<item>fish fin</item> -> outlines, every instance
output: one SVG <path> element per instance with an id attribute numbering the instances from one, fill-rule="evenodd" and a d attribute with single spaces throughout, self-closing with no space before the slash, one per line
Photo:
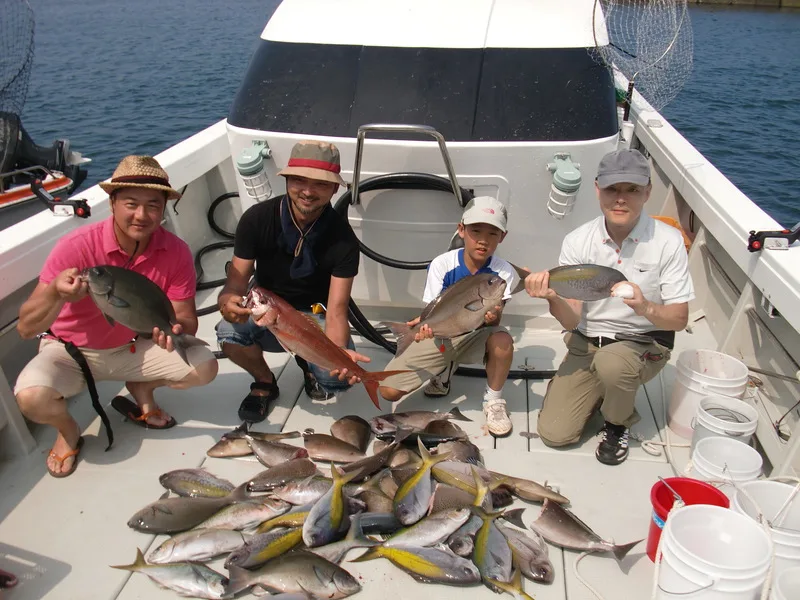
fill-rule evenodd
<path id="1" fill-rule="evenodd" d="M 518 568 L 515 570 L 510 583 L 506 583 L 492 578 L 486 578 L 486 581 L 490 588 L 493 586 L 501 590 L 523 599 L 524 600 L 534 600 L 533 597 L 524 592 L 521 575 L 521 570 Z"/>
<path id="2" fill-rule="evenodd" d="M 625 544 L 619 545 L 614 545 L 612 550 L 615 557 L 618 561 L 622 561 L 629 551 L 644 540 L 642 539 L 636 541 Z"/>
<path id="3" fill-rule="evenodd" d="M 378 391 L 379 385 L 378 381 L 373 380 L 369 380 L 362 378 L 362 382 L 369 396 L 376 408 L 380 409 L 380 402 L 378 396 Z"/>
<path id="4" fill-rule="evenodd" d="M 168 498 L 170 495 L 170 491 L 168 488 L 159 498 L 159 500 L 163 500 Z"/>
<path id="5" fill-rule="evenodd" d="M 130 304 L 128 302 L 121 298 L 110 293 L 107 297 L 107 301 L 113 306 L 120 308 L 130 308 Z"/>
<path id="6" fill-rule="evenodd" d="M 395 435 L 393 443 L 398 444 L 398 445 L 410 435 L 415 432 L 413 429 L 405 427 L 397 427 L 395 431 Z"/>
<path id="7" fill-rule="evenodd" d="M 139 570 L 143 567 L 147 566 L 144 556 L 141 550 L 137 546 L 137 555 L 135 560 L 133 564 L 127 565 L 119 565 L 117 566 L 111 565 L 111 568 L 126 570 L 134 572 Z"/>
<path id="8" fill-rule="evenodd" d="M 107 314 L 103 313 L 103 316 L 110 326 L 114 327 L 116 324 L 115 320 Z"/>
<path id="9" fill-rule="evenodd" d="M 250 580 L 251 576 L 251 572 L 244 568 L 236 565 L 231 565 L 227 567 L 228 571 L 228 581 L 225 587 L 225 597 L 231 597 L 238 593 L 251 587 L 252 585 Z"/>
<path id="10" fill-rule="evenodd" d="M 241 484 L 235 488 L 230 492 L 228 496 L 231 500 L 235 502 L 248 499 L 250 498 L 250 494 L 248 490 L 249 481 Z"/>
<path id="11" fill-rule="evenodd" d="M 476 487 L 475 498 L 473 502 L 474 506 L 482 506 L 486 497 L 489 493 L 489 489 L 477 469 L 474 465 L 470 465 Z"/>
<path id="12" fill-rule="evenodd" d="M 455 420 L 469 422 L 473 420 L 467 417 L 460 411 L 458 407 L 453 407 L 449 412 L 451 419 Z"/>
<path id="13" fill-rule="evenodd" d="M 387 326 L 392 331 L 396 338 L 397 350 L 396 348 L 395 356 L 400 356 L 410 345 L 414 340 L 414 336 L 412 333 L 412 328 L 405 323 L 385 321 L 380 324 Z"/>
<path id="14" fill-rule="evenodd" d="M 372 560 L 383 556 L 381 546 L 376 546 L 378 547 L 371 548 L 359 556 L 355 558 L 346 562 L 360 562 Z"/>
<path id="15" fill-rule="evenodd" d="M 182 360 L 186 364 L 191 366 L 188 359 L 185 348 L 177 341 L 177 338 L 173 338 L 174 340 L 174 350 Z"/>
<path id="16" fill-rule="evenodd" d="M 525 510 L 524 508 L 516 508 L 504 512 L 502 516 L 504 520 L 509 522 L 522 529 L 526 529 L 522 516 Z"/>
<path id="17" fill-rule="evenodd" d="M 530 271 L 523 270 L 522 268 L 514 264 L 509 262 L 509 263 L 515 271 L 517 275 L 519 280 L 513 290 L 510 291 L 510 294 L 513 295 L 525 289 L 525 281 L 526 277 L 530 274 Z"/>
<path id="18" fill-rule="evenodd" d="M 463 307 L 467 310 L 474 312 L 478 311 L 484 308 L 483 300 L 480 299 L 470 302 Z"/>
<path id="19" fill-rule="evenodd" d="M 390 497 L 380 488 L 380 483 L 390 470 L 388 469 L 383 469 L 363 483 L 357 488 L 357 493 L 369 492 L 390 500 L 394 499 Z"/>

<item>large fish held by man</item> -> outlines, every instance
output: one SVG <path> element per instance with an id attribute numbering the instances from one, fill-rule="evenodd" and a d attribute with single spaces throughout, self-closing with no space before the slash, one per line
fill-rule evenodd
<path id="1" fill-rule="evenodd" d="M 162 330 L 172 340 L 175 351 L 189 365 L 185 349 L 191 346 L 208 345 L 206 342 L 188 334 L 174 334 L 171 328 L 178 323 L 173 306 L 166 294 L 158 285 L 145 276 L 125 268 L 108 265 L 101 265 L 85 269 L 80 275 L 87 280 L 89 295 L 112 327 L 117 322 L 143 336 L 151 336 L 155 326 Z"/>
<path id="2" fill-rule="evenodd" d="M 498 275 L 491 273 L 479 273 L 461 279 L 447 288 L 424 308 L 419 321 L 415 326 L 409 327 L 406 323 L 394 322 L 384 322 L 397 337 L 397 347 L 396 356 L 400 356 L 414 341 L 415 336 L 425 324 L 430 328 L 436 340 L 449 339 L 472 331 L 484 324 L 486 313 L 494 310 L 496 306 L 501 306 L 506 287 L 506 281 Z"/>
<path id="3" fill-rule="evenodd" d="M 315 320 L 297 310 L 284 300 L 268 290 L 255 286 L 250 291 L 245 299 L 244 306 L 251 309 L 253 318 L 260 325 L 267 327 L 287 352 L 297 355 L 307 361 L 327 370 L 347 369 L 349 375 L 355 375 L 359 377 L 376 407 L 380 408 L 378 393 L 379 382 L 393 375 L 410 372 L 406 370 L 373 372 L 367 371 L 353 360 L 350 355 L 328 338 Z"/>

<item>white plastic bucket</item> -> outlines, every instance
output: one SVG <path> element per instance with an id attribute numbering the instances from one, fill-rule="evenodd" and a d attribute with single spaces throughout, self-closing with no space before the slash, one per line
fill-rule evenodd
<path id="1" fill-rule="evenodd" d="M 692 476 L 697 479 L 708 481 L 722 480 L 728 482 L 719 488 L 733 501 L 735 489 L 733 484 L 739 485 L 755 480 L 760 476 L 763 464 L 763 458 L 755 449 L 734 439 L 723 437 L 709 437 L 701 440 L 697 443 L 692 456 Z"/>
<path id="2" fill-rule="evenodd" d="M 746 389 L 748 378 L 748 369 L 742 362 L 726 354 L 710 350 L 686 350 L 680 353 L 676 363 L 676 373 L 671 397 L 668 408 L 668 427 L 678 435 L 686 439 L 691 439 L 693 434 L 691 425 L 696 415 L 698 406 L 703 397 L 716 394 L 738 399 L 742 397 Z"/>
<path id="3" fill-rule="evenodd" d="M 729 437 L 745 443 L 749 442 L 758 425 L 758 412 L 754 407 L 744 401 L 718 395 L 705 396 L 700 400 L 695 420 L 693 424 L 694 433 L 692 437 L 691 451 L 693 452 L 698 441 L 707 437 Z"/>
<path id="4" fill-rule="evenodd" d="M 800 599 L 800 567 L 795 567 L 784 571 L 774 579 L 770 600 L 795 600 Z"/>
<path id="5" fill-rule="evenodd" d="M 767 534 L 760 526 L 744 516 L 722 507 L 707 505 L 689 505 L 672 512 L 666 522 L 662 536 L 661 548 L 663 559 L 660 565 L 658 583 L 659 599 L 687 598 L 709 600 L 755 600 L 763 587 L 770 564 L 769 541 Z"/>
<path id="6" fill-rule="evenodd" d="M 741 491 L 737 490 L 732 498 L 731 509 L 758 521 L 758 511 L 753 502 L 757 504 L 767 521 L 774 525 L 770 528 L 775 554 L 774 578 L 776 578 L 785 571 L 800 566 L 800 493 L 796 494 L 778 522 L 774 524 L 776 515 L 794 490 L 794 485 L 776 481 L 752 481 L 741 485 Z M 795 598 L 800 599 L 800 593 Z"/>

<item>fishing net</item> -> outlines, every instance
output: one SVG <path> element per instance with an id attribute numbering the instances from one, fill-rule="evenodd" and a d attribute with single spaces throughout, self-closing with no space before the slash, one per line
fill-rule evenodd
<path id="1" fill-rule="evenodd" d="M 693 38 L 689 14 L 686 0 L 595 0 L 593 18 L 595 45 L 591 52 L 596 59 L 613 71 L 621 72 L 629 82 L 627 97 L 628 103 L 634 87 L 655 110 L 659 110 L 671 102 L 683 88 L 691 73 L 693 62 Z M 603 21 L 607 32 L 607 43 L 603 30 Z"/>
<path id="2" fill-rule="evenodd" d="M 19 116 L 25 103 L 34 56 L 34 13 L 27 0 L 0 0 L 0 61 L 0 113 L 10 113 Z"/>

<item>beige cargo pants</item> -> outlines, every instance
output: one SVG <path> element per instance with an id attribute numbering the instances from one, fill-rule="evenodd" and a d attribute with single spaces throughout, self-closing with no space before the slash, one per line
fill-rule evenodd
<path id="1" fill-rule="evenodd" d="M 550 446 L 560 446 L 578 442 L 586 424 L 598 406 L 605 420 L 615 424 L 630 427 L 641 419 L 635 408 L 635 398 L 639 386 L 656 376 L 668 361 L 670 356 L 669 349 L 656 342 L 645 344 L 627 341 L 619 341 L 597 347 L 579 334 L 568 332 L 564 338 L 568 352 L 554 377 L 549 384 L 538 420 L 537 430 L 544 443 Z"/>

